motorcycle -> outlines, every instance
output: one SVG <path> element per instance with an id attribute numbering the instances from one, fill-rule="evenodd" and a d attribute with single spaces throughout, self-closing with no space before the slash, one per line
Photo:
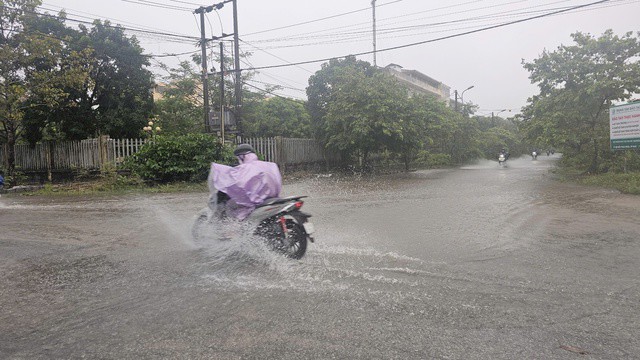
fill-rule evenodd
<path id="1" fill-rule="evenodd" d="M 505 154 L 499 154 L 498 157 L 499 166 L 506 166 L 506 158 Z"/>
<path id="2" fill-rule="evenodd" d="M 253 211 L 242 223 L 253 235 L 263 240 L 275 251 L 281 253 L 290 259 L 300 259 L 305 255 L 308 242 L 314 242 L 312 235 L 315 231 L 313 223 L 309 221 L 310 215 L 301 211 L 305 196 L 292 196 L 284 198 L 271 198 L 256 207 Z M 214 231 L 214 224 L 224 226 L 224 222 L 229 220 L 226 211 L 226 204 L 229 198 L 224 192 L 218 192 L 214 198 L 210 199 L 210 204 L 199 212 L 192 229 L 192 235 L 196 241 L 201 237 L 203 231 Z"/>
<path id="3" fill-rule="evenodd" d="M 536 160 L 537 158 L 537 153 L 538 152 L 534 151 L 532 153 L 532 160 Z"/>

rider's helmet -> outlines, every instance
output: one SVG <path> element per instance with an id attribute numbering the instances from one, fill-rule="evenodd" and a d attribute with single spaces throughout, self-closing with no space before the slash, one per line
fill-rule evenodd
<path id="1" fill-rule="evenodd" d="M 253 147 L 249 144 L 239 144 L 234 151 L 234 155 L 236 156 L 245 155 L 249 153 L 255 153 L 255 151 Z"/>

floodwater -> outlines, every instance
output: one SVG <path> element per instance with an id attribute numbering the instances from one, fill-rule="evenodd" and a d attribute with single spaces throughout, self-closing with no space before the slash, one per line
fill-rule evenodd
<path id="1" fill-rule="evenodd" d="M 0 359 L 100 358 L 107 359 L 173 358 L 180 359 L 573 359 L 640 359 L 640 198 L 612 191 L 554 182 L 548 173 L 557 157 L 540 156 L 536 162 L 528 158 L 510 160 L 505 169 L 490 161 L 457 169 L 420 171 L 401 175 L 347 178 L 322 174 L 285 184 L 285 195 L 310 195 L 302 209 L 312 214 L 317 238 L 301 261 L 286 260 L 249 239 L 191 241 L 190 227 L 198 210 L 206 204 L 207 193 L 80 197 L 0 197 Z"/>

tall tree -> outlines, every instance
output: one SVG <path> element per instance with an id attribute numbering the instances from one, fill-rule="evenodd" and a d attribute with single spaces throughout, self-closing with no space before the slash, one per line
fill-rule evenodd
<path id="1" fill-rule="evenodd" d="M 530 139 L 534 144 L 539 142 L 555 144 L 561 147 L 566 160 L 591 173 L 605 170 L 602 166 L 603 160 L 612 156 L 608 144 L 608 108 L 614 103 L 627 100 L 640 91 L 640 41 L 630 32 L 620 37 L 608 30 L 598 38 L 578 32 L 572 35 L 575 45 L 558 47 L 556 51 L 550 52 L 546 51 L 537 59 L 530 63 L 524 63 L 524 67 L 529 71 L 531 82 L 539 85 L 540 93 L 530 99 L 524 113 L 524 122 Z"/>
<path id="2" fill-rule="evenodd" d="M 162 123 L 164 132 L 169 133 L 181 134 L 190 133 L 199 133 L 205 131 L 205 126 L 203 122 L 203 108 L 201 80 L 201 75 L 196 71 L 191 63 L 183 60 L 177 68 L 169 69 L 169 75 L 163 80 L 167 83 L 162 84 L 161 98 L 155 101 L 155 112 Z"/>
<path id="3" fill-rule="evenodd" d="M 8 0 L 3 2 L 0 17 L 0 143 L 6 144 L 8 172 L 12 176 L 15 166 L 14 146 L 23 133 L 25 115 L 38 109 L 55 107 L 63 103 L 68 94 L 65 90 L 79 86 L 87 77 L 85 69 L 80 66 L 87 52 L 80 51 L 69 51 L 64 40 L 41 30 L 41 25 L 46 22 L 51 26 L 61 26 L 36 14 L 35 9 L 41 2 L 37 0 Z"/>
<path id="4" fill-rule="evenodd" d="M 113 137 L 138 137 L 152 113 L 153 105 L 151 90 L 153 86 L 152 75 L 146 68 L 149 64 L 148 60 L 135 37 L 128 38 L 121 27 L 95 20 L 91 29 L 81 25 L 78 31 L 67 28 L 61 29 L 52 36 L 65 36 L 72 51 L 88 51 L 92 54 L 78 67 L 86 70 L 90 74 L 80 87 L 66 87 L 61 89 L 67 94 L 65 101 L 67 106 L 53 106 L 48 109 L 32 116 L 32 133 L 28 134 L 29 141 L 37 141 L 45 134 L 58 139 L 83 139 L 100 135 L 109 135 Z M 65 14 L 61 12 L 60 17 L 64 18 Z"/>
<path id="5" fill-rule="evenodd" d="M 336 59 L 332 59 L 327 63 L 323 63 L 321 69 L 309 78 L 309 85 L 306 90 L 308 99 L 307 106 L 311 117 L 312 127 L 315 133 L 317 139 L 326 144 L 328 140 L 325 123 L 327 119 L 328 106 L 335 98 L 340 91 L 343 80 L 350 73 L 356 73 L 361 72 L 366 76 L 371 76 L 375 69 L 367 61 L 357 60 L 355 57 L 351 56 L 342 60 Z"/>
<path id="6" fill-rule="evenodd" d="M 275 97 L 263 97 L 247 101 L 243 108 L 244 120 L 244 136 L 261 136 L 268 137 L 277 136 L 307 138 L 312 137 L 310 117 L 305 106 L 304 102 L 297 100 L 277 96 Z"/>
<path id="7" fill-rule="evenodd" d="M 401 158 L 407 169 L 412 160 L 423 150 L 445 153 L 452 159 L 459 162 L 477 154 L 475 122 L 447 108 L 445 104 L 428 95 L 411 95 L 407 89 L 393 77 L 370 66 L 368 62 L 358 61 L 351 56 L 343 60 L 333 60 L 323 65 L 321 70 L 310 78 L 307 92 L 309 100 L 308 105 L 312 118 L 312 124 L 318 138 L 326 147 L 340 151 L 343 159 L 356 158 L 366 161 L 370 153 L 384 151 Z"/>

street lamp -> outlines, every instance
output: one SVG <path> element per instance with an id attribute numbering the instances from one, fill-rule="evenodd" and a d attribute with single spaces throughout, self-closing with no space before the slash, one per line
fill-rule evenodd
<path id="1" fill-rule="evenodd" d="M 458 90 L 454 90 L 455 98 L 455 111 L 459 110 L 458 109 Z M 474 87 L 473 85 L 469 87 L 462 91 L 462 93 L 460 97 L 463 107 L 464 110 L 464 106 L 463 97 L 464 92 Z"/>
<path id="2" fill-rule="evenodd" d="M 466 91 L 471 89 L 474 88 L 474 85 L 471 86 L 462 91 L 460 98 L 461 98 L 461 102 L 463 106 L 463 110 L 464 108 L 464 102 L 463 98 L 464 94 Z"/>
<path id="3" fill-rule="evenodd" d="M 503 109 L 501 110 L 497 113 L 494 115 L 493 111 L 491 114 L 492 116 L 492 121 L 493 121 L 495 117 L 496 117 L 501 113 L 505 111 L 507 111 L 507 109 Z M 511 111 L 510 108 L 509 111 Z"/>

